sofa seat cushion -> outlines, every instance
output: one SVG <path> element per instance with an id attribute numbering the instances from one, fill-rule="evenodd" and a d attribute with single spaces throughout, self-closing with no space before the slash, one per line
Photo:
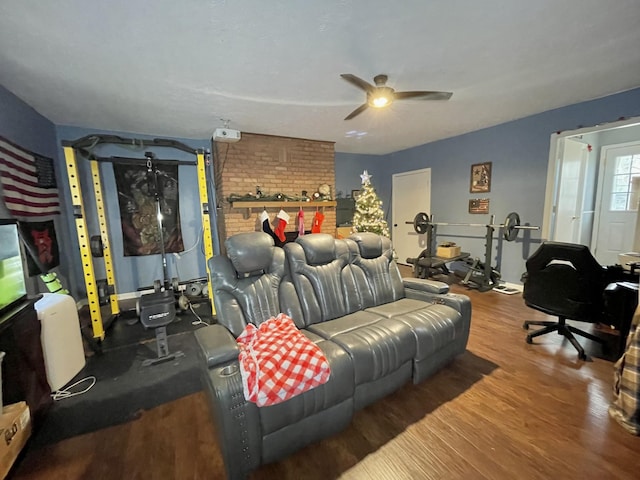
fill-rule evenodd
<path id="1" fill-rule="evenodd" d="M 351 401 L 355 391 L 354 378 L 354 370 L 351 358 L 345 350 L 333 342 L 327 340 L 318 335 L 303 329 L 301 332 L 321 349 L 327 360 L 331 370 L 331 374 L 327 382 L 281 403 L 275 405 L 259 408 L 263 436 L 297 422 L 316 413 L 326 410 L 347 400 Z"/>
<path id="2" fill-rule="evenodd" d="M 367 308 L 363 311 L 387 318 L 391 318 L 428 307 L 433 305 L 422 300 L 404 298 L 395 301 Z"/>
<path id="3" fill-rule="evenodd" d="M 455 340 L 458 336 L 462 335 L 464 328 L 462 317 L 458 311 L 446 305 L 427 303 L 423 301 L 404 298 L 397 301 L 367 309 L 365 311 L 396 320 L 404 323 L 409 326 L 414 334 L 416 342 L 416 360 L 420 360 L 428 357 Z"/>
<path id="4" fill-rule="evenodd" d="M 353 361 L 355 372 L 355 385 L 357 386 L 380 379 L 396 371 L 406 362 L 412 360 L 416 352 L 416 343 L 410 326 L 405 323 L 363 311 L 360 311 L 332 320 L 310 325 L 308 329 L 326 339 L 336 343 L 348 352 Z"/>

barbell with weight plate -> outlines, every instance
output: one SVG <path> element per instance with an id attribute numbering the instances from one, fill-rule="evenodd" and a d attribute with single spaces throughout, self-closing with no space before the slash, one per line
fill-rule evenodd
<path id="1" fill-rule="evenodd" d="M 413 224 L 416 233 L 421 234 L 427 233 L 429 225 L 444 226 L 459 226 L 491 228 L 503 228 L 503 237 L 505 241 L 514 241 L 517 237 L 519 230 L 539 230 L 539 226 L 524 226 L 520 225 L 520 217 L 515 211 L 508 214 L 503 224 L 490 224 L 466 223 L 432 222 L 428 215 L 424 212 L 419 212 L 414 218 L 413 222 L 405 222 L 408 224 Z"/>
<path id="2" fill-rule="evenodd" d="M 420 212 L 414 217 L 413 226 L 414 224 L 414 229 L 417 233 L 422 234 L 426 233 L 430 222 L 429 215 L 424 212 Z M 409 223 L 411 222 L 406 222 Z"/>
<path id="3" fill-rule="evenodd" d="M 507 241 L 514 241 L 518 234 L 520 229 L 536 230 L 540 227 L 520 226 L 520 218 L 517 212 L 510 212 L 507 216 L 503 225 L 502 224 L 503 232 L 503 238 Z"/>

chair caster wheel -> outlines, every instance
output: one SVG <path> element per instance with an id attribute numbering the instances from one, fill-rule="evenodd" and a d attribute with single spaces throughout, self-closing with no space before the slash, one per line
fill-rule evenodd
<path id="1" fill-rule="evenodd" d="M 534 343 L 532 341 L 532 338 L 528 336 L 526 338 L 526 343 L 530 344 Z"/>
<path id="2" fill-rule="evenodd" d="M 587 357 L 585 353 L 579 353 L 578 356 L 580 360 L 586 361 L 587 359 Z"/>
<path id="3" fill-rule="evenodd" d="M 526 323 L 524 323 L 522 328 L 526 330 L 530 329 L 529 328 L 529 324 L 525 322 Z"/>

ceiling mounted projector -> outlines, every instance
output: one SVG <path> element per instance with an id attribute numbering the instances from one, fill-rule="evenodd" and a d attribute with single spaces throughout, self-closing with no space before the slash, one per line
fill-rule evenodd
<path id="1" fill-rule="evenodd" d="M 241 131 L 225 128 L 217 128 L 214 132 L 212 137 L 213 141 L 217 142 L 228 143 L 233 143 L 237 142 L 241 140 Z"/>

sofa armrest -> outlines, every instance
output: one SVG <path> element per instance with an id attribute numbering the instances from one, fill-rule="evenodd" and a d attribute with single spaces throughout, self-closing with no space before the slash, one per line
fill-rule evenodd
<path id="1" fill-rule="evenodd" d="M 417 290 L 412 288 L 405 288 L 405 292 L 406 298 L 414 299 L 447 305 L 455 309 L 460 312 L 464 321 L 468 324 L 471 320 L 472 308 L 470 299 L 467 295 L 453 293 L 437 294 L 421 290 Z"/>
<path id="2" fill-rule="evenodd" d="M 404 278 L 402 279 L 405 289 L 409 288 L 414 290 L 437 294 L 445 294 L 449 292 L 449 285 L 443 282 L 431 280 L 415 278 Z"/>
<path id="3" fill-rule="evenodd" d="M 238 358 L 239 352 L 235 339 L 228 329 L 221 325 L 217 324 L 199 329 L 194 333 L 199 347 L 200 366 L 203 388 L 206 392 L 227 477 L 231 479 L 245 479 L 249 473 L 260 465 L 262 453 L 262 434 L 258 410 L 255 404 L 245 400 Z"/>
<path id="4" fill-rule="evenodd" d="M 195 331 L 195 336 L 198 344 L 209 368 L 238 359 L 239 349 L 235 339 L 228 329 L 220 325 L 212 325 Z"/>
<path id="5" fill-rule="evenodd" d="M 470 300 L 468 296 L 460 294 L 449 293 L 449 285 L 445 284 L 447 283 L 424 279 L 408 278 L 402 278 L 405 289 L 405 294 L 407 298 L 415 299 L 448 305 L 454 308 L 460 312 L 465 322 L 470 322 L 472 309 Z"/>

